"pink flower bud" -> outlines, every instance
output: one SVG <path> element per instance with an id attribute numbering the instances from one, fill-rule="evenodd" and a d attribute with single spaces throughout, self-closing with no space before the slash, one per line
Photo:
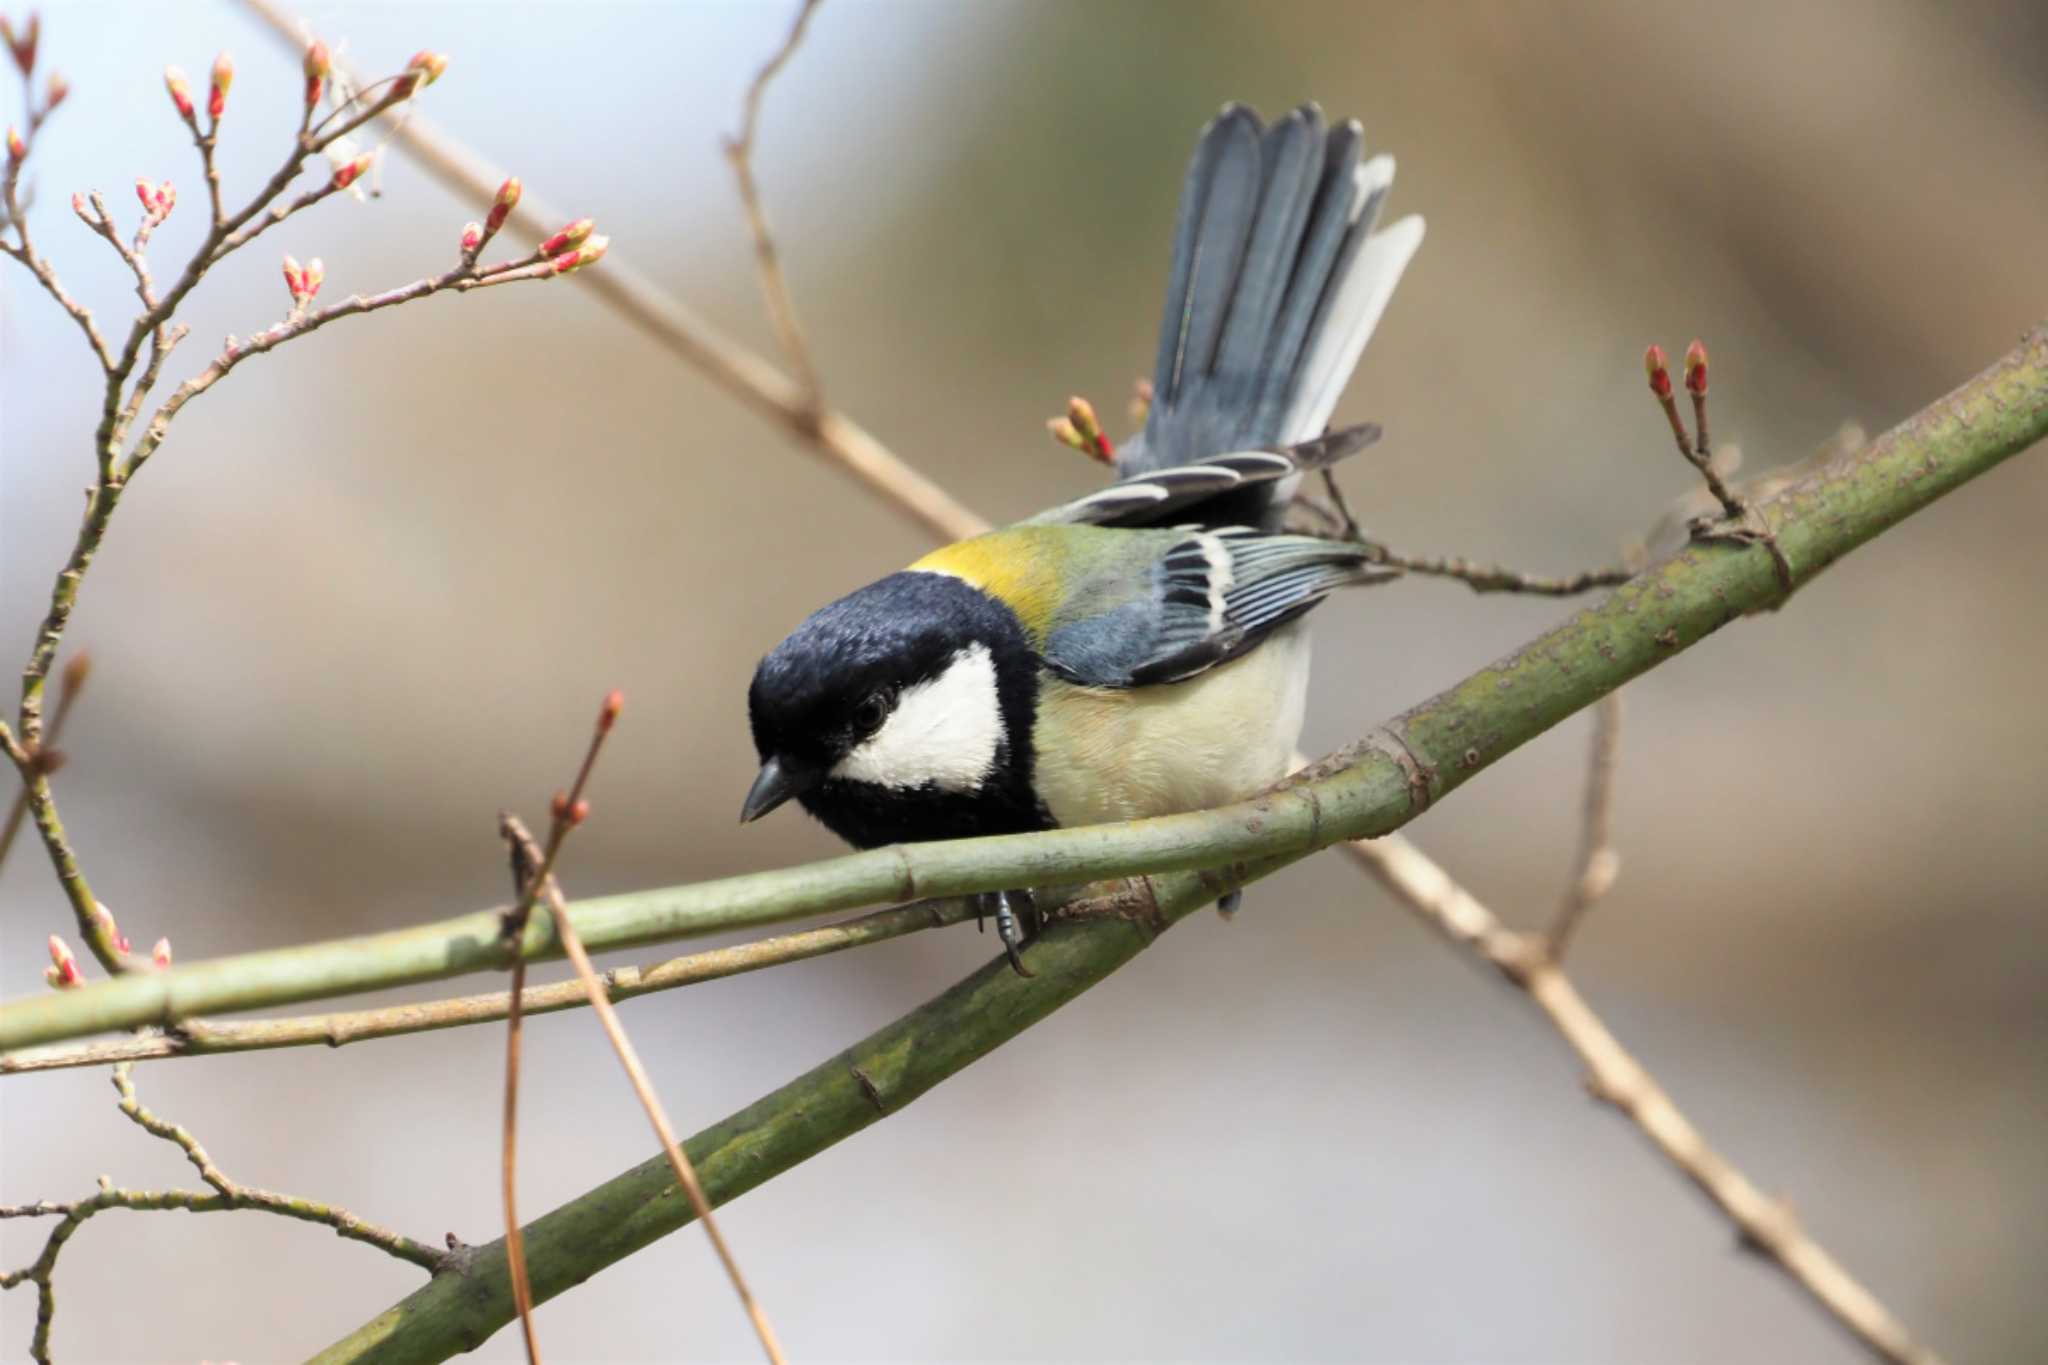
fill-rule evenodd
<path id="1" fill-rule="evenodd" d="M 59 73 L 53 71 L 48 78 L 45 108 L 46 113 L 53 111 L 64 102 L 70 91 L 69 82 Z"/>
<path id="2" fill-rule="evenodd" d="M 625 699 L 623 691 L 619 689 L 613 689 L 607 694 L 602 705 L 599 720 L 599 730 L 608 731 L 612 728 L 622 711 Z"/>
<path id="3" fill-rule="evenodd" d="M 138 198 L 146 214 L 153 213 L 156 207 L 157 188 L 153 182 L 140 178 L 136 181 L 135 190 Z"/>
<path id="4" fill-rule="evenodd" d="M 187 78 L 181 69 L 174 66 L 166 68 L 164 75 L 165 86 L 173 103 L 181 117 L 189 121 L 194 117 L 194 106 L 191 97 Z"/>
<path id="5" fill-rule="evenodd" d="M 421 77 L 423 85 L 431 85 L 445 72 L 449 60 L 446 55 L 423 50 L 414 55 L 408 63 L 408 71 L 416 73 Z"/>
<path id="6" fill-rule="evenodd" d="M 217 57 L 212 69 L 208 109 L 209 117 L 217 121 L 224 111 L 226 97 L 233 82 L 234 68 L 230 55 L 224 51 Z"/>
<path id="7" fill-rule="evenodd" d="M 1644 365 L 1650 389 L 1660 400 L 1672 396 L 1672 382 L 1668 371 L 1666 354 L 1660 346 L 1652 345 L 1646 349 Z"/>
<path id="8" fill-rule="evenodd" d="M 483 228 L 481 224 L 476 222 L 471 222 L 465 225 L 461 235 L 461 250 L 465 253 L 474 252 L 481 246 L 483 235 Z"/>
<path id="9" fill-rule="evenodd" d="M 152 948 L 151 959 L 153 966 L 158 970 L 168 970 L 172 964 L 172 950 L 168 938 L 160 938 Z"/>
<path id="10" fill-rule="evenodd" d="M 51 972 L 56 977 L 52 984 L 62 987 L 74 986 L 80 983 L 82 976 L 77 962 L 68 946 L 60 936 L 53 934 L 48 938 L 48 948 L 52 963 Z"/>
<path id="11" fill-rule="evenodd" d="M 317 295 L 324 280 L 324 262 L 319 258 L 313 258 L 306 266 L 301 276 L 304 296 L 309 299 Z"/>
<path id="12" fill-rule="evenodd" d="M 10 125 L 6 137 L 7 153 L 10 164 L 17 165 L 24 160 L 27 154 L 27 147 L 17 129 Z"/>
<path id="13" fill-rule="evenodd" d="M 568 813 L 568 821 L 571 826 L 578 826 L 586 820 L 590 812 L 590 802 L 586 799 L 579 799 L 570 806 Z"/>
<path id="14" fill-rule="evenodd" d="M 544 241 L 538 249 L 541 255 L 555 257 L 573 248 L 581 246 L 590 236 L 594 228 L 594 219 L 585 218 L 577 220 Z"/>
<path id="15" fill-rule="evenodd" d="M 31 13 L 18 33 L 7 19 L 0 17 L 0 41 L 4 41 L 16 65 L 23 75 L 27 76 L 34 67 L 39 39 L 39 15 Z"/>
<path id="16" fill-rule="evenodd" d="M 353 160 L 336 168 L 333 177 L 333 188 L 338 191 L 345 189 L 370 168 L 374 154 L 367 152 L 360 155 Z"/>
<path id="17" fill-rule="evenodd" d="M 157 189 L 154 199 L 154 211 L 159 218 L 167 217 L 175 206 L 176 200 L 176 192 L 172 182 L 166 181 Z"/>
<path id="18" fill-rule="evenodd" d="M 485 236 L 493 235 L 501 228 L 509 214 L 518 203 L 521 195 L 522 187 L 520 179 L 515 176 L 506 179 L 501 185 L 486 219 Z"/>
<path id="19" fill-rule="evenodd" d="M 553 273 L 557 275 L 565 274 L 595 262 L 603 256 L 608 248 L 609 240 L 607 236 L 593 236 L 581 246 L 555 257 L 552 262 Z"/>
<path id="20" fill-rule="evenodd" d="M 310 108 L 318 104 L 324 87 L 324 82 L 331 69 L 331 61 L 328 50 L 324 42 L 315 41 L 306 51 L 302 65 L 305 77 L 305 105 Z"/>
<path id="21" fill-rule="evenodd" d="M 1685 384 L 1688 390 L 1697 396 L 1704 396 L 1708 391 L 1707 353 L 1701 341 L 1694 339 L 1685 354 Z"/>
<path id="22" fill-rule="evenodd" d="M 89 209 L 83 192 L 74 192 L 70 202 L 74 213 L 90 226 L 96 224 L 96 219 Z"/>
<path id="23" fill-rule="evenodd" d="M 304 296 L 305 287 L 302 269 L 294 257 L 288 254 L 283 257 L 282 270 L 283 276 L 289 292 L 295 301 Z"/>

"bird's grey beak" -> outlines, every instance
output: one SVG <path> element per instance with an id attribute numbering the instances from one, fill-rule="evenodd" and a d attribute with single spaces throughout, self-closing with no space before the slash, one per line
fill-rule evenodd
<path id="1" fill-rule="evenodd" d="M 772 757 L 763 764 L 744 801 L 740 817 L 742 824 L 759 818 L 815 785 L 821 776 L 787 764 L 779 757 Z"/>

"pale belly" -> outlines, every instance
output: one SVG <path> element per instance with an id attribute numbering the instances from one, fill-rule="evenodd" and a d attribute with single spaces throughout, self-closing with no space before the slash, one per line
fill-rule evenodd
<path id="1" fill-rule="evenodd" d="M 1311 646 L 1304 622 L 1281 628 L 1248 655 L 1184 682 L 1127 691 L 1080 688 L 1047 675 L 1038 713 L 1039 754 L 1062 753 L 1064 763 L 1038 765 L 1034 784 L 1054 819 L 1062 826 L 1104 823 L 1221 805 L 1259 791 L 1286 775 L 1304 720 Z"/>

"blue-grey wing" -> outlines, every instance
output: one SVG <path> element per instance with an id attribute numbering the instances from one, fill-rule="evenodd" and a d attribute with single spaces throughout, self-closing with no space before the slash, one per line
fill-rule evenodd
<path id="1" fill-rule="evenodd" d="M 1307 612 L 1337 588 L 1395 577 L 1399 573 L 1374 564 L 1362 546 L 1303 536 L 1270 534 L 1250 527 L 1190 531 L 1183 538 L 1163 538 L 1163 551 L 1146 569 L 1143 590 L 1059 625 L 1049 635 L 1043 652 L 1046 666 L 1065 680 L 1089 687 L 1130 688 L 1185 680 L 1244 654 L 1277 629 Z"/>

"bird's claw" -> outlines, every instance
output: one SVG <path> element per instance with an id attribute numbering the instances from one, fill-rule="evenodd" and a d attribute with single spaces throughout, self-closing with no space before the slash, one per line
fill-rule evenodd
<path id="1" fill-rule="evenodd" d="M 988 893 L 985 903 L 992 904 L 998 935 L 1004 946 L 1006 956 L 1012 968 L 1020 977 L 1035 977 L 1035 972 L 1026 966 L 1021 955 L 1023 940 L 1019 919 L 1013 904 L 1013 898 L 1022 900 L 1026 906 L 1035 909 L 1028 892 L 1000 892 Z"/>

